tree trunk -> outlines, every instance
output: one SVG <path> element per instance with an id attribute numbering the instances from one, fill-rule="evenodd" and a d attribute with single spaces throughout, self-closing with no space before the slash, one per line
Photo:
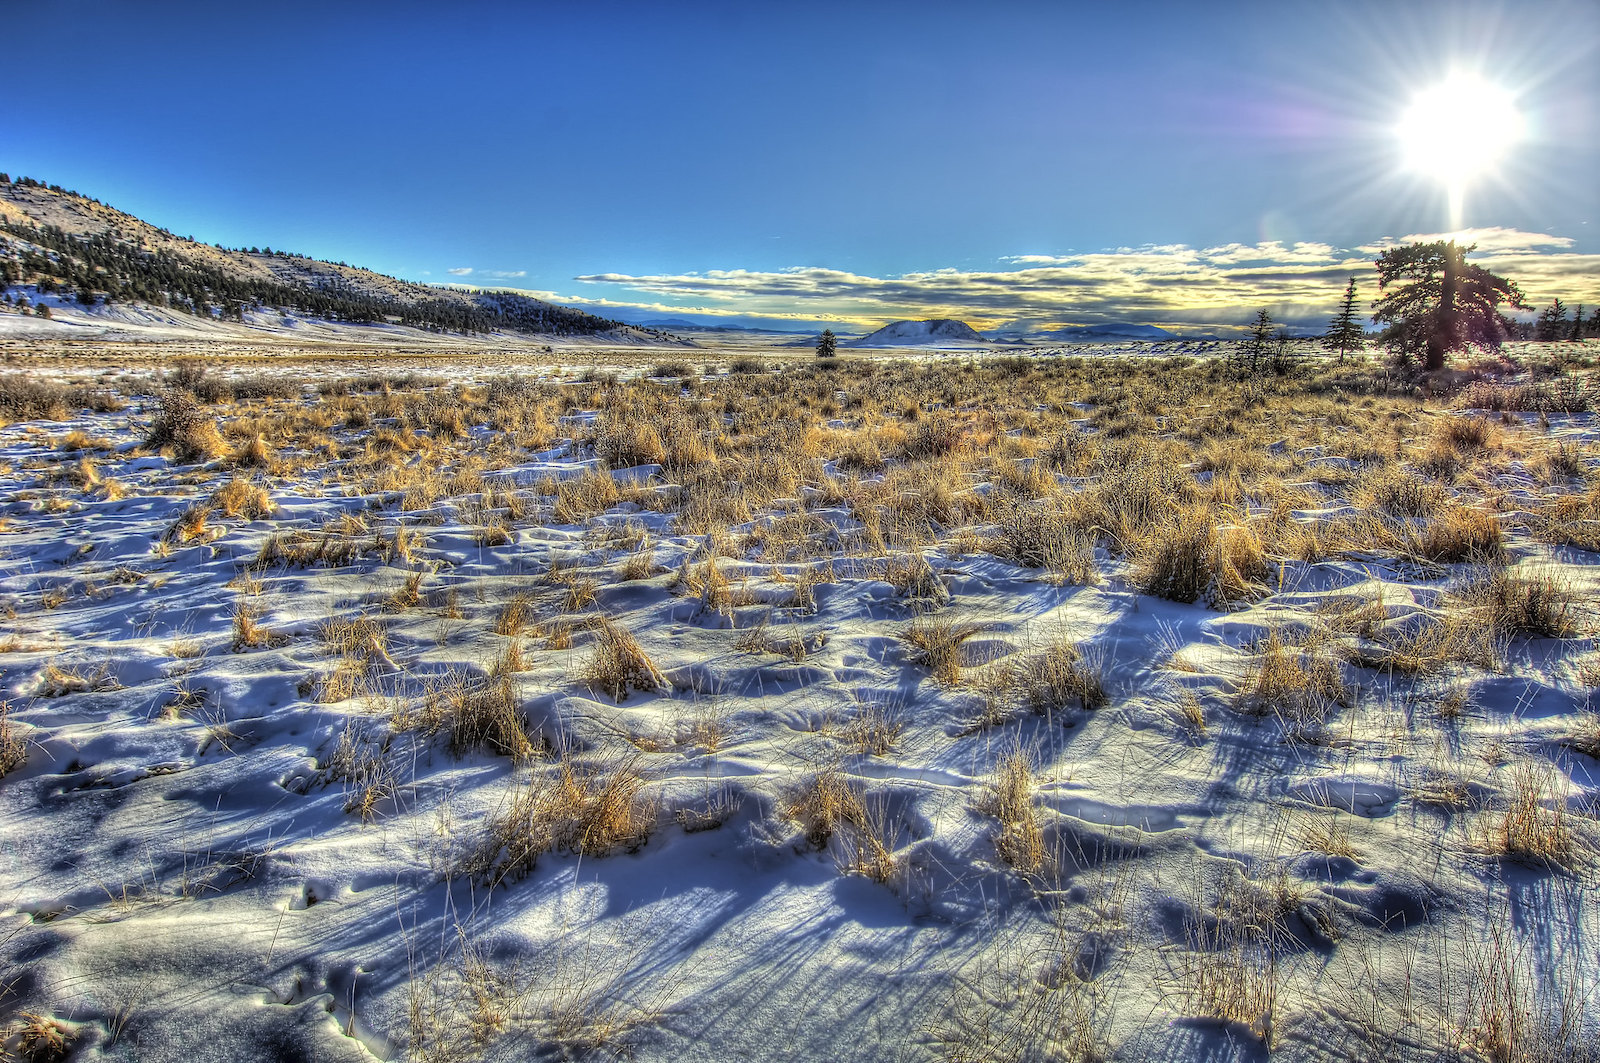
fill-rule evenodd
<path id="1" fill-rule="evenodd" d="M 1458 279 L 1456 267 L 1457 253 L 1453 241 L 1447 247 L 1444 255 L 1440 304 L 1437 315 L 1429 334 L 1424 365 L 1425 372 L 1443 369 L 1445 356 L 1454 345 L 1457 289 Z"/>

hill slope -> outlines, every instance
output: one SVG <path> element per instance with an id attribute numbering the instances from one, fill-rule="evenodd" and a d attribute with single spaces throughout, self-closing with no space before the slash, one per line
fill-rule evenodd
<path id="1" fill-rule="evenodd" d="M 985 344 L 985 339 L 964 322 L 953 319 L 934 319 L 921 321 L 897 321 L 885 326 L 849 345 L 853 347 L 894 346 L 945 346 L 969 343 Z"/>
<path id="2" fill-rule="evenodd" d="M 85 196 L 24 178 L 0 183 L 0 264 L 6 284 L 33 283 L 39 291 L 69 293 L 86 307 L 115 301 L 143 303 L 201 317 L 241 320 L 247 311 L 269 306 L 331 321 L 358 324 L 401 324 L 434 331 L 481 333 L 504 331 L 559 336 L 614 334 L 620 339 L 670 337 L 507 291 L 477 292 L 418 285 L 356 267 L 274 250 L 225 249 L 179 236 Z"/>

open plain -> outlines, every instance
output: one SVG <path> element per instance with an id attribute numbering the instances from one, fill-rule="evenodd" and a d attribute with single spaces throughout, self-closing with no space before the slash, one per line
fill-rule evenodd
<path id="1" fill-rule="evenodd" d="M 1600 682 L 1600 458 L 1593 416 L 1596 344 L 1515 344 L 1431 396 L 1372 361 L 1301 348 L 1281 372 L 1244 372 L 1227 342 L 1187 353 L 1139 343 L 1003 355 L 881 350 L 826 360 L 778 348 L 440 345 L 403 349 L 197 341 L 188 346 L 13 339 L 0 378 L 1 979 L 43 1038 L 71 1038 L 72 1059 L 1377 1059 L 1594 1060 L 1600 1037 L 1600 719 L 1592 702 Z"/>

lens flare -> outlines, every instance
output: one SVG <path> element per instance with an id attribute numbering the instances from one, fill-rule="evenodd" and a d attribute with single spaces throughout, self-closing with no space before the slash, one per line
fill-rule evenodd
<path id="1" fill-rule="evenodd" d="M 1474 73 L 1454 73 L 1444 81 L 1417 94 L 1395 128 L 1407 169 L 1443 182 L 1449 195 L 1452 225 L 1461 225 L 1465 188 L 1475 179 L 1493 173 L 1498 162 L 1523 136 L 1523 123 L 1512 93 Z"/>

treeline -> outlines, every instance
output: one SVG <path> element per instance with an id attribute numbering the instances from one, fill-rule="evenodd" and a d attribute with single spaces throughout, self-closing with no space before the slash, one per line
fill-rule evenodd
<path id="1" fill-rule="evenodd" d="M 18 239 L 0 238 L 4 283 L 33 282 L 42 291 L 72 293 L 80 303 L 139 301 L 197 315 L 242 320 L 245 310 L 270 307 L 323 319 L 358 324 L 395 323 L 432 330 L 470 334 L 509 329 L 559 335 L 591 334 L 620 327 L 620 323 L 526 297 L 499 293 L 406 300 L 323 286 L 295 285 L 259 278 L 241 277 L 216 266 L 194 261 L 167 250 L 152 251 L 131 245 L 111 235 L 73 236 L 54 226 L 2 224 L 0 231 Z"/>
<path id="2" fill-rule="evenodd" d="M 111 232 L 79 237 L 52 225 L 0 223 L 0 288 L 29 282 L 45 293 L 59 292 L 88 307 L 101 302 L 141 302 L 199 316 L 241 320 L 246 311 L 268 307 L 326 320 L 358 324 L 392 323 L 441 332 L 480 334 L 511 330 L 557 335 L 586 335 L 624 327 L 618 322 L 511 293 L 478 293 L 409 299 L 366 292 L 337 276 L 320 277 L 303 285 L 241 275 L 169 249 L 151 250 Z M 14 183 L 72 195 L 78 194 L 24 177 Z M 267 250 L 265 254 L 314 262 L 301 256 Z"/>

